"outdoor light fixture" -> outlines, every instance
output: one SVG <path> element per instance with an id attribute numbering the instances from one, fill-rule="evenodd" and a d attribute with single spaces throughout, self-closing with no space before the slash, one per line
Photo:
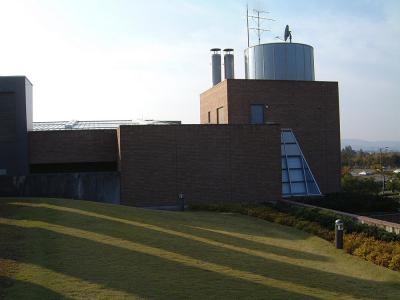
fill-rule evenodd
<path id="1" fill-rule="evenodd" d="M 338 219 L 335 222 L 335 244 L 337 249 L 343 249 L 343 235 L 344 225 L 342 220 Z"/>
<path id="2" fill-rule="evenodd" d="M 180 210 L 182 211 L 186 210 L 185 209 L 184 193 L 183 192 L 180 192 L 178 196 L 179 200 Z"/>

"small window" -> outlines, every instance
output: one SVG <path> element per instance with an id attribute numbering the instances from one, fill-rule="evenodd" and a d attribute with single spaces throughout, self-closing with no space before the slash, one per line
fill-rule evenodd
<path id="1" fill-rule="evenodd" d="M 265 123 L 264 116 L 264 107 L 266 106 L 257 104 L 255 105 L 251 105 L 251 124 L 263 124 Z"/>
<path id="2" fill-rule="evenodd" d="M 217 108 L 217 124 L 223 124 L 224 122 L 223 107 L 219 107 L 221 108 Z"/>
<path id="3" fill-rule="evenodd" d="M 210 125 L 211 121 L 211 113 L 209 110 L 208 115 L 208 122 Z"/>

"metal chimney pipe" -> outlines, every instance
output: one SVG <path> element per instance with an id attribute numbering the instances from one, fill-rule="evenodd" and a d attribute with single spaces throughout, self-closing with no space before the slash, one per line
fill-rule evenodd
<path id="1" fill-rule="evenodd" d="M 221 49 L 217 48 L 213 48 L 212 50 L 211 48 L 212 56 L 212 80 L 213 86 L 217 85 L 220 81 L 221 83 L 221 52 L 220 54 Z"/>
<path id="2" fill-rule="evenodd" d="M 235 50 L 231 49 L 227 48 L 229 49 L 224 49 L 224 67 L 225 79 L 234 79 L 234 56 L 232 52 Z"/>

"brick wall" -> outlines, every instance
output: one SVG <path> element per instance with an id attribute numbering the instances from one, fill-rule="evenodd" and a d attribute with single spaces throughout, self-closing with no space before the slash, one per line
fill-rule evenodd
<path id="1" fill-rule="evenodd" d="M 215 101 L 219 104 L 220 99 L 226 97 L 228 102 L 228 116 L 229 124 L 250 124 L 250 104 L 256 104 L 269 105 L 265 110 L 266 122 L 275 122 L 280 124 L 282 128 L 292 128 L 299 142 L 303 152 L 318 182 L 323 193 L 336 192 L 340 190 L 340 130 L 338 86 L 337 82 L 297 81 L 251 80 L 228 80 L 223 82 L 227 89 L 212 89 L 201 95 L 201 116 L 207 111 L 214 109 L 217 104 L 213 103 Z M 204 123 L 202 118 L 200 123 Z"/>
<path id="2" fill-rule="evenodd" d="M 113 162 L 117 161 L 117 131 L 113 130 L 76 130 L 54 131 L 45 131 L 29 132 L 29 150 L 30 164 L 49 164 L 72 163 L 101 162 Z"/>
<path id="3" fill-rule="evenodd" d="M 121 126 L 118 132 L 120 148 L 121 196 L 121 204 L 141 206 L 151 206 L 176 205 L 178 193 L 184 192 L 187 203 L 214 201 L 256 201 L 277 200 L 281 196 L 280 143 L 280 130 L 278 126 L 226 125 L 217 126 L 213 125 L 183 125 L 179 126 Z"/>
<path id="4" fill-rule="evenodd" d="M 220 114 L 222 114 L 222 120 L 218 123 L 225 124 L 229 122 L 228 108 L 227 97 L 227 81 L 223 81 L 212 88 L 201 94 L 200 99 L 200 121 L 203 125 L 208 123 L 208 113 L 210 113 L 210 120 L 210 124 L 217 124 L 217 109 L 220 109 Z"/>

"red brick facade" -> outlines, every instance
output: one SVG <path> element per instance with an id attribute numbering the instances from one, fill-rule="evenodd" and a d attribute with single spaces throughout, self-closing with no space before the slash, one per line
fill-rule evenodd
<path id="1" fill-rule="evenodd" d="M 186 203 L 211 202 L 260 202 L 279 199 L 281 195 L 281 155 L 280 128 L 292 128 L 323 194 L 340 190 L 340 134 L 338 92 L 338 84 L 333 82 L 270 81 L 264 80 L 226 80 L 201 95 L 201 125 L 172 125 L 122 126 L 117 130 L 74 130 L 29 132 L 30 164 L 60 164 L 118 162 L 121 182 L 121 204 L 139 206 L 161 206 L 176 205 L 179 192 L 184 192 Z M 259 125 L 250 125 L 250 104 L 262 104 L 265 108 L 265 121 L 269 124 Z M 210 122 L 214 124 L 218 123 L 227 125 L 204 125 Z"/>
<path id="2" fill-rule="evenodd" d="M 228 124 L 228 94 L 227 90 L 228 86 L 226 79 L 225 81 L 221 82 L 212 88 L 208 90 L 201 94 L 200 109 L 200 118 L 202 124 Z M 223 115 L 222 120 L 217 120 L 217 109 Z"/>
<path id="3" fill-rule="evenodd" d="M 30 164 L 47 164 L 70 163 L 105 162 L 113 162 L 117 161 L 117 137 L 116 130 L 66 130 L 62 131 L 45 131 L 29 132 L 29 150 Z"/>
<path id="4" fill-rule="evenodd" d="M 227 115 L 227 124 L 250 124 L 250 104 L 265 104 L 265 122 L 280 123 L 281 128 L 292 128 L 305 156 L 323 193 L 336 192 L 340 190 L 340 132 L 338 82 L 297 81 L 250 80 L 227 80 L 201 95 L 201 124 L 209 123 L 207 117 L 208 112 L 214 113 L 225 102 Z M 212 123 L 216 123 L 213 118 Z"/>
<path id="5" fill-rule="evenodd" d="M 121 126 L 118 132 L 120 148 L 121 196 L 121 203 L 126 205 L 147 206 L 176 205 L 179 192 L 184 192 L 187 203 L 205 202 L 209 201 L 222 202 L 259 202 L 279 199 L 281 192 L 280 150 L 280 130 L 278 126 L 256 126 L 250 125 L 218 126 L 182 125 L 178 126 Z"/>

